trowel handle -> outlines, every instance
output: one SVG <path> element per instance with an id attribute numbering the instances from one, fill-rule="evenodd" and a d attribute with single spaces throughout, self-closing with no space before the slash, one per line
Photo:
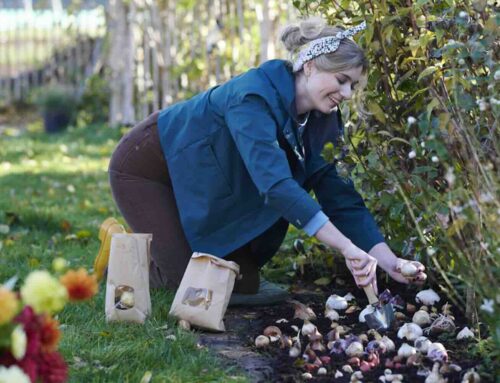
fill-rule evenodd
<path id="1" fill-rule="evenodd" d="M 372 284 L 370 284 L 368 285 L 363 287 L 364 290 L 370 304 L 374 304 L 379 302 L 379 300 L 375 292 Z M 365 278 L 363 277 L 359 277 L 359 280 L 362 282 Z"/>
<path id="2" fill-rule="evenodd" d="M 370 304 L 374 304 L 379 302 L 379 300 L 375 292 L 372 284 L 369 284 L 371 285 L 365 286 L 363 288 Z"/>

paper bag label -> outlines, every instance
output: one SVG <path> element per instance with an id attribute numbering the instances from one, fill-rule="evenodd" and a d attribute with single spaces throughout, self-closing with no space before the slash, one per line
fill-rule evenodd
<path id="1" fill-rule="evenodd" d="M 211 306 L 213 291 L 205 288 L 200 288 L 188 287 L 185 292 L 182 300 L 182 304 L 193 306 L 204 306 L 205 310 L 209 310 L 207 309 Z"/>

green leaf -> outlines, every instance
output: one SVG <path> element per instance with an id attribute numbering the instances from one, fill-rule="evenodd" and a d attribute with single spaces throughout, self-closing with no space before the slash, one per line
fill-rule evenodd
<path id="1" fill-rule="evenodd" d="M 394 137 L 390 139 L 389 142 L 390 143 L 394 141 L 396 141 L 404 143 L 410 146 L 411 146 L 411 143 L 408 141 L 400 137 Z"/>
<path id="2" fill-rule="evenodd" d="M 366 29 L 365 36 L 365 43 L 367 44 L 371 43 L 372 39 L 373 39 L 374 29 L 374 25 L 375 24 L 371 23 L 369 25 L 368 23 L 368 28 Z"/>
<path id="3" fill-rule="evenodd" d="M 416 167 L 413 172 L 413 174 L 420 174 L 435 170 L 433 167 L 427 166 L 419 166 L 421 167 Z"/>
<path id="4" fill-rule="evenodd" d="M 417 79 L 417 82 L 420 82 L 420 80 L 432 74 L 438 70 L 438 68 L 434 66 L 430 66 L 421 72 Z"/>
<path id="5" fill-rule="evenodd" d="M 392 138 L 393 136 L 393 134 L 385 130 L 381 130 L 377 131 L 377 134 L 390 137 Z"/>
<path id="6" fill-rule="evenodd" d="M 433 98 L 428 105 L 426 109 L 428 117 L 429 118 L 434 108 L 439 105 L 439 100 L 435 98 Z"/>

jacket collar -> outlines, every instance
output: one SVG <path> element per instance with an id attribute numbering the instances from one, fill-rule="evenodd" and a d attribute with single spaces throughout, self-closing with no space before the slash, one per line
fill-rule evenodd
<path id="1" fill-rule="evenodd" d="M 279 95 L 282 105 L 288 114 L 296 119 L 295 93 L 295 77 L 292 71 L 292 67 L 291 63 L 284 60 L 279 60 L 270 60 L 262 64 L 259 68 L 263 71 L 275 90 Z"/>
<path id="2" fill-rule="evenodd" d="M 284 60 L 269 60 L 259 67 L 264 73 L 278 94 L 282 105 L 289 117 L 281 129 L 287 141 L 303 168 L 305 165 L 305 148 L 300 146 L 296 138 L 297 134 L 294 122 L 292 121 L 297 120 L 297 115 L 295 101 L 295 77 L 292 70 L 292 64 Z M 340 110 L 336 113 L 328 114 L 324 114 L 320 112 L 313 112 L 305 132 L 310 136 L 312 151 L 321 151 L 325 142 L 331 142 L 336 145 L 338 139 L 342 134 L 343 129 Z"/>

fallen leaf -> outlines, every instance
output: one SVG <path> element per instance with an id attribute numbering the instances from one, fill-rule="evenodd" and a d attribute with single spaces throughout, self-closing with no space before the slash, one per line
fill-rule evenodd
<path id="1" fill-rule="evenodd" d="M 314 320 L 316 319 L 316 315 L 312 309 L 306 305 L 298 301 L 294 300 L 292 300 L 288 301 L 294 305 L 295 312 L 294 315 L 294 319 L 297 318 L 303 320 Z"/>
<path id="2" fill-rule="evenodd" d="M 76 235 L 78 239 L 84 239 L 89 238 L 93 235 L 92 234 L 89 230 L 81 230 L 77 232 Z"/>
<path id="3" fill-rule="evenodd" d="M 326 286 L 330 284 L 331 283 L 331 279 L 328 277 L 322 277 L 314 281 L 314 285 L 315 284 L 319 286 Z"/>
<path id="4" fill-rule="evenodd" d="M 4 245 L 7 247 L 14 245 L 14 240 L 10 239 L 6 239 L 4 242 Z"/>
<path id="5" fill-rule="evenodd" d="M 150 371 L 146 371 L 140 381 L 140 383 L 149 383 L 151 380 L 152 376 L 152 372 Z"/>
<path id="6" fill-rule="evenodd" d="M 7 218 L 7 223 L 10 225 L 16 224 L 20 222 L 19 216 L 16 213 L 12 212 L 6 212 L 5 214 L 6 220 Z"/>
<path id="7" fill-rule="evenodd" d="M 61 230 L 65 232 L 69 232 L 71 230 L 72 226 L 70 222 L 66 220 L 62 220 L 64 221 L 61 221 L 60 226 Z"/>
<path id="8" fill-rule="evenodd" d="M 82 358 L 75 356 L 73 358 L 74 364 L 73 362 L 73 367 L 76 369 L 82 368 L 87 366 L 87 362 L 85 362 Z"/>
<path id="9" fill-rule="evenodd" d="M 36 268 L 40 265 L 40 261 L 38 259 L 34 258 L 30 258 L 28 262 L 30 268 Z"/>

